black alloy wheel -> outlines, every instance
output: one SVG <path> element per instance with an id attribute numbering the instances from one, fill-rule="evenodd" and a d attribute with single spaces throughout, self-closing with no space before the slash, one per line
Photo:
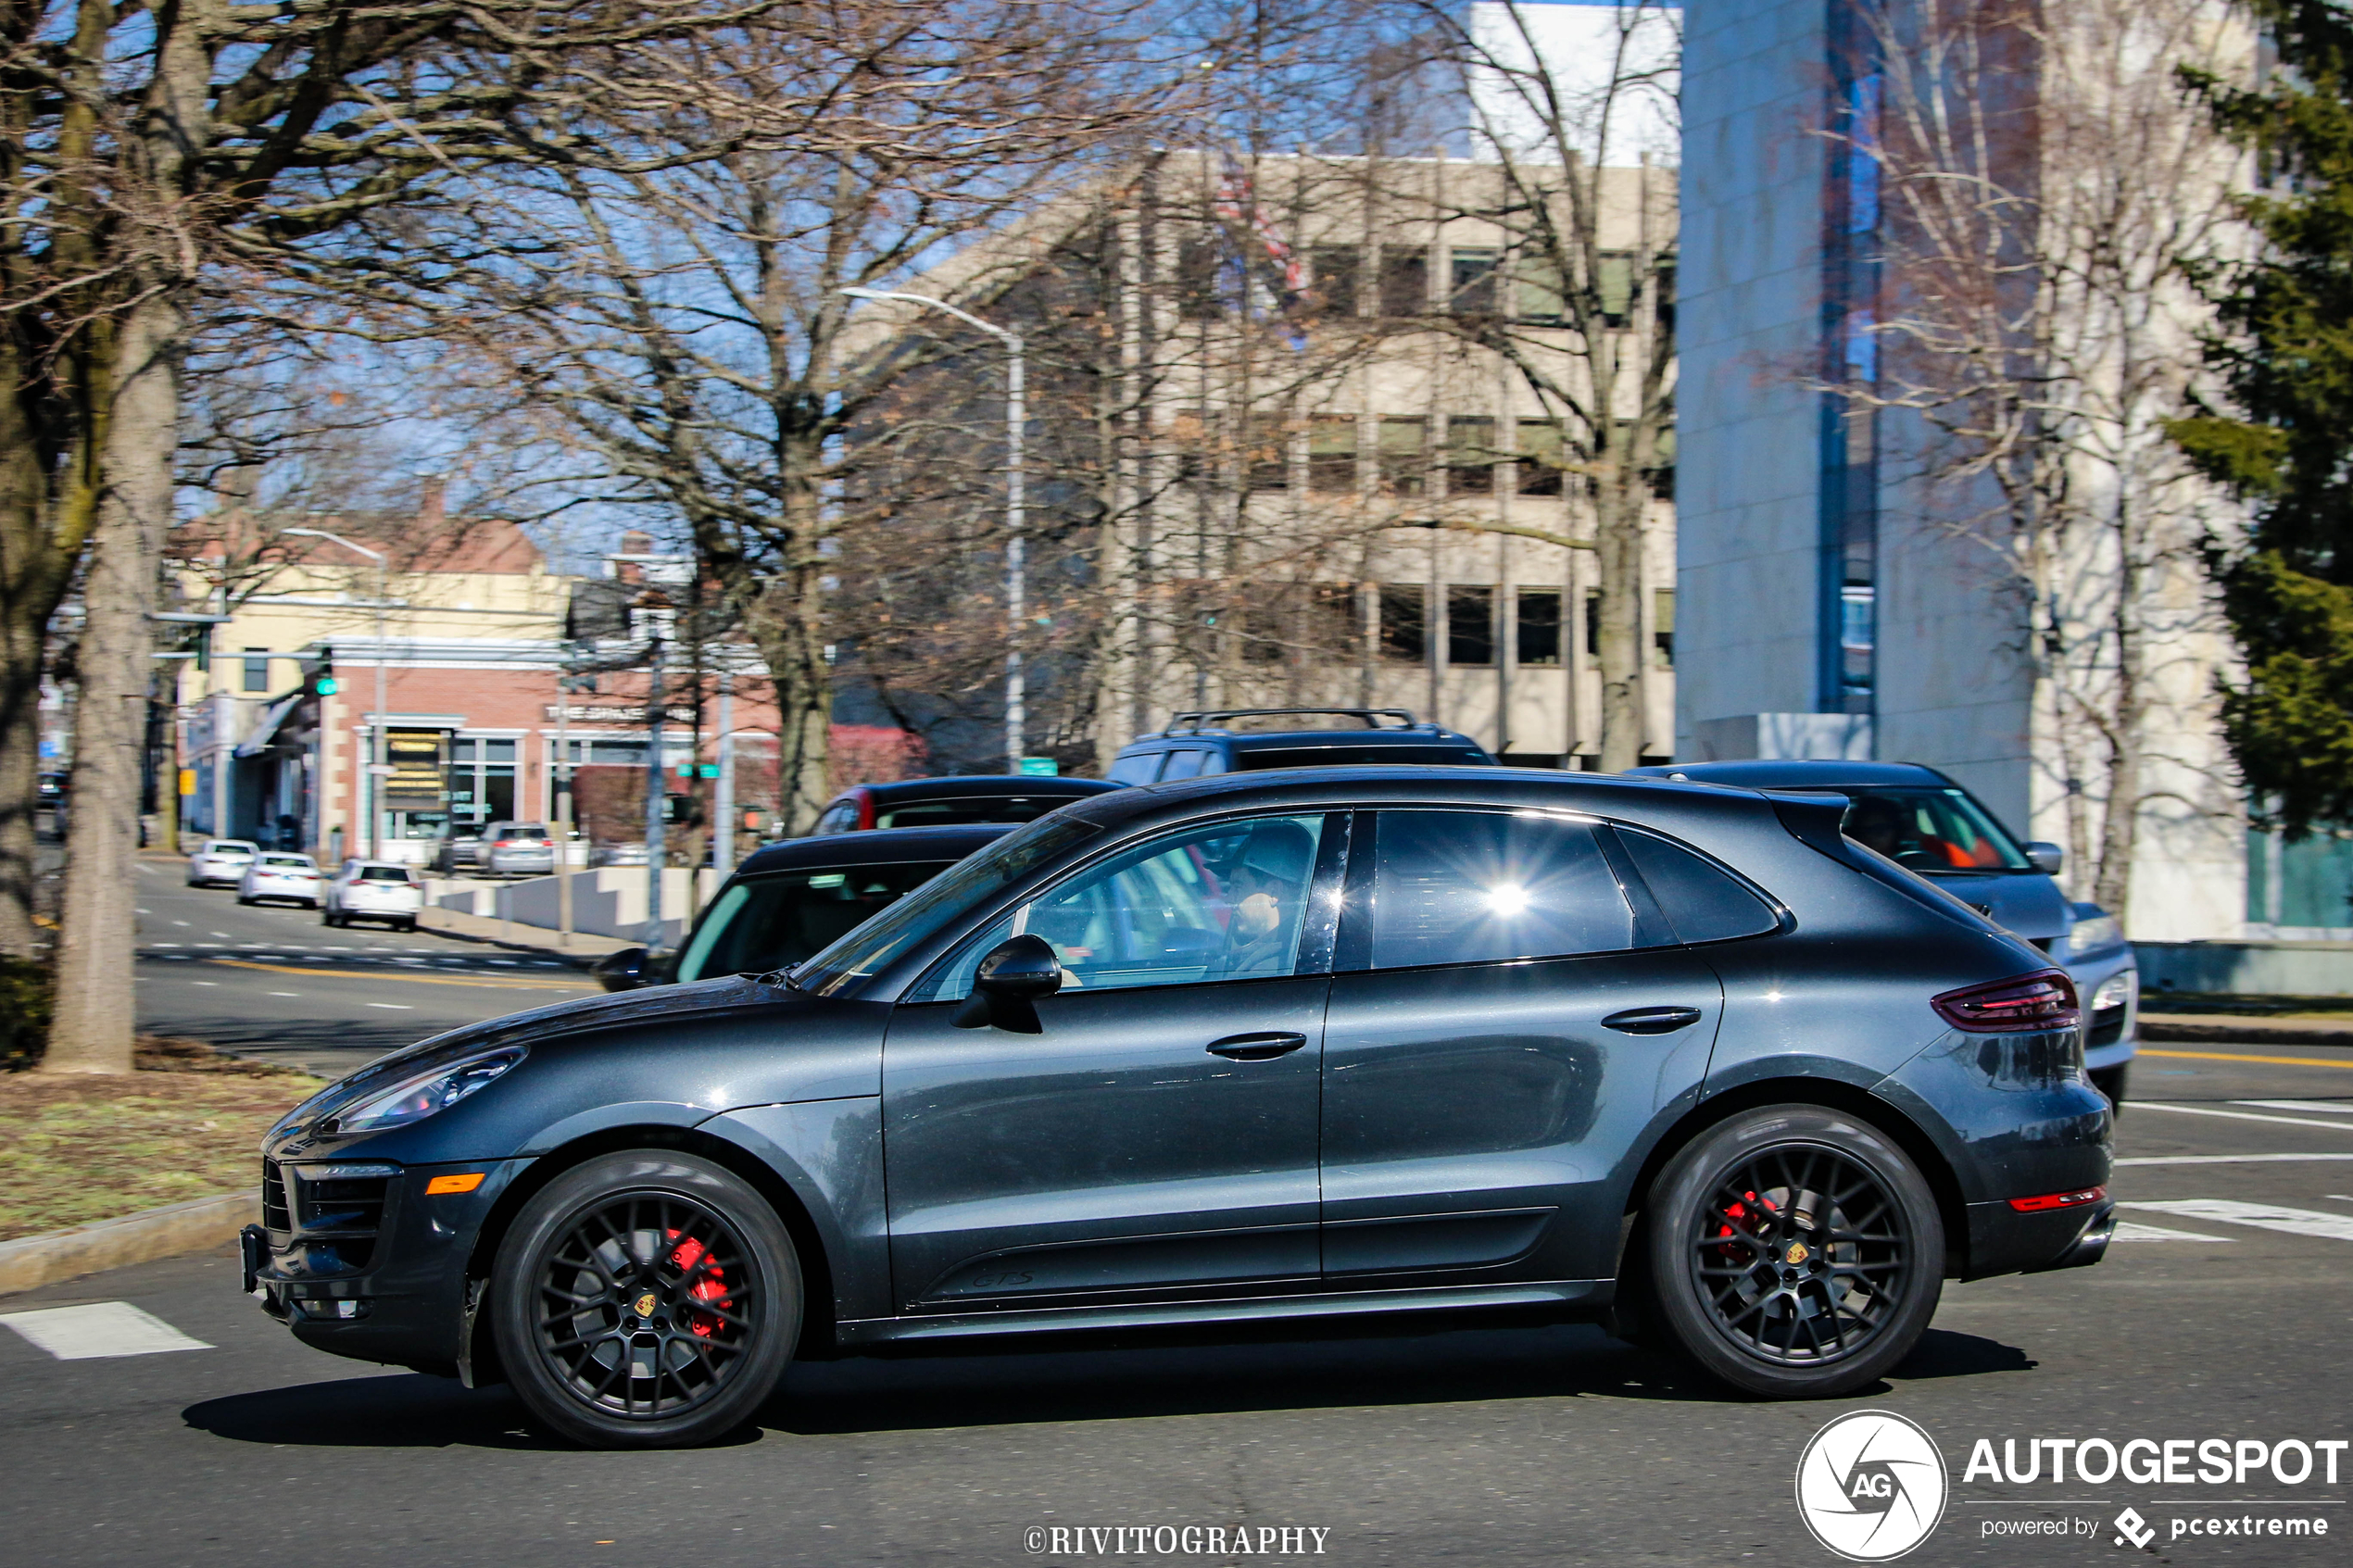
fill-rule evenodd
<path id="1" fill-rule="evenodd" d="M 1707 1370 L 1748 1392 L 1783 1398 L 1820 1398 L 1844 1393 L 1880 1377 L 1915 1347 L 1941 1296 L 1944 1233 L 1933 1196 L 1915 1164 L 1892 1139 L 1858 1119 L 1818 1107 L 1785 1105 L 1745 1111 L 1707 1131 L 1673 1160 L 1654 1190 L 1648 1237 L 1654 1290 L 1678 1343 Z"/>
<path id="2" fill-rule="evenodd" d="M 747 1183 L 713 1162 L 673 1151 L 639 1150 L 600 1157 L 561 1175 L 526 1203 L 501 1247 L 493 1278 L 493 1320 L 500 1360 L 530 1411 L 553 1430 L 593 1447 L 678 1447 L 716 1439 L 747 1421 L 772 1391 L 790 1357 L 801 1321 L 800 1274 L 789 1238 L 769 1205 Z"/>

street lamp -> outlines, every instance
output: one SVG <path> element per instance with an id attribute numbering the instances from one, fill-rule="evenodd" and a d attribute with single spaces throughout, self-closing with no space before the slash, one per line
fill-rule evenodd
<path id="1" fill-rule="evenodd" d="M 282 535 L 323 538 L 370 558 L 375 563 L 377 581 L 374 608 L 375 634 L 375 702 L 371 734 L 371 756 L 366 797 L 369 809 L 368 852 L 370 859 L 381 859 L 381 827 L 384 814 L 381 804 L 384 779 L 388 770 L 386 759 L 386 678 L 384 613 L 386 606 L 386 556 L 378 551 L 323 530 L 292 527 L 280 530 Z"/>
<path id="2" fill-rule="evenodd" d="M 996 337 L 1005 345 L 1009 358 L 1006 419 L 1008 463 L 1007 499 L 1008 537 L 1005 592 L 1009 631 L 1006 672 L 1005 721 L 1008 774 L 1022 771 L 1026 721 L 1024 658 L 1020 650 L 1024 613 L 1025 535 L 1024 532 L 1026 395 L 1025 344 L 1020 335 L 939 299 L 910 293 L 845 286 L 840 294 L 863 300 L 903 302 L 936 308 Z"/>

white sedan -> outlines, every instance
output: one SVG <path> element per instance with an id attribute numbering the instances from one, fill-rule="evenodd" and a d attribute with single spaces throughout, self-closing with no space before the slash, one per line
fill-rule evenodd
<path id="1" fill-rule="evenodd" d="M 346 927 L 356 921 L 379 921 L 403 931 L 415 931 L 424 892 L 412 869 L 399 863 L 355 859 L 346 861 L 325 890 L 321 908 L 323 925 Z"/>
<path id="2" fill-rule="evenodd" d="M 204 842 L 189 860 L 186 881 L 188 886 L 237 885 L 259 851 L 258 846 L 250 841 L 211 839 Z"/>
<path id="3" fill-rule="evenodd" d="M 322 877 L 314 860 L 306 855 L 271 852 L 259 854 L 245 872 L 238 885 L 237 903 L 249 906 L 267 900 L 291 901 L 314 909 L 321 906 Z"/>

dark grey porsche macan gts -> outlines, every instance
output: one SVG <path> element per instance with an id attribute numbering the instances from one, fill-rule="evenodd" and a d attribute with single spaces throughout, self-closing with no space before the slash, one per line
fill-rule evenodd
<path id="1" fill-rule="evenodd" d="M 336 1354 L 511 1385 L 547 1426 L 595 1445 L 708 1441 L 752 1417 L 791 1359 L 962 1336 L 1494 1309 L 1605 1320 L 1624 1336 L 1676 1346 L 1730 1386 L 1772 1397 L 1833 1396 L 1878 1377 L 1913 1348 L 1944 1280 L 2095 1262 L 2110 1232 L 2108 1104 L 2083 1080 L 2075 994 L 2041 952 L 1839 832 L 1843 797 L 1503 769 L 1373 768 L 1262 771 L 1084 798 L 997 840 L 788 972 L 723 978 L 547 1008 L 446 1035 L 380 1060 L 293 1111 L 266 1141 L 263 1226 L 247 1233 L 246 1265 L 298 1338 Z"/>

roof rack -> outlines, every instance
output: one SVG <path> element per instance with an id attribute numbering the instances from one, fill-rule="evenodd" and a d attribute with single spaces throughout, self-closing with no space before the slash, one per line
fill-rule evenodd
<path id="1" fill-rule="evenodd" d="M 1390 709 L 1313 707 L 1227 709 L 1181 712 L 1175 714 L 1163 734 L 1171 735 L 1182 733 L 1196 734 L 1224 721 L 1247 718 L 1329 715 L 1352 717 L 1364 721 L 1367 729 L 1399 728 L 1409 729 L 1435 727 L 1422 723 L 1411 710 Z M 1383 725 L 1382 720 L 1397 721 L 1394 725 Z"/>

